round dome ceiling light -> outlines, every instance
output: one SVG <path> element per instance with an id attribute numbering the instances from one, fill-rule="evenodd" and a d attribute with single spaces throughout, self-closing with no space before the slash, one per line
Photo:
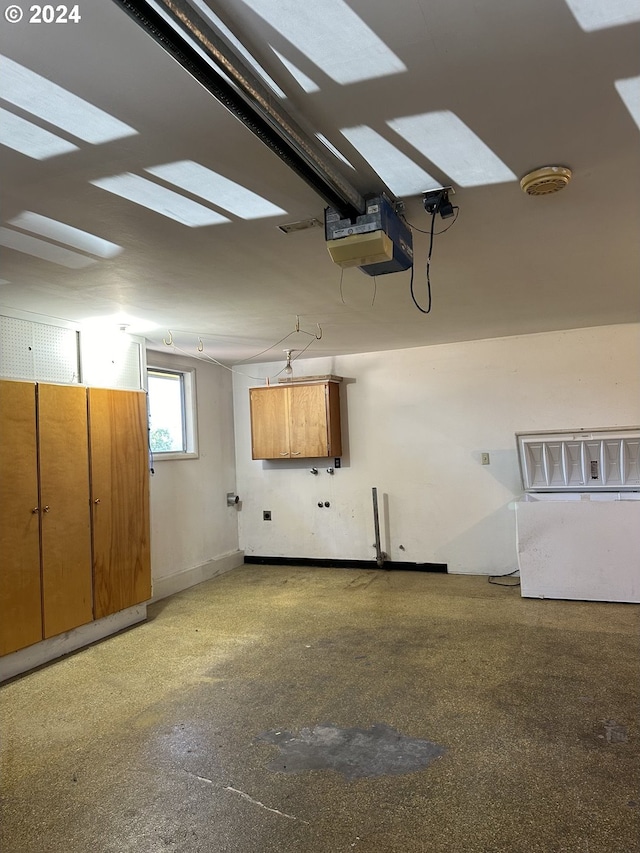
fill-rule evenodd
<path id="1" fill-rule="evenodd" d="M 557 192 L 564 188 L 570 182 L 572 175 L 570 168 L 559 166 L 548 166 L 540 168 L 529 173 L 522 177 L 520 181 L 520 185 L 522 189 L 526 194 L 534 196 L 546 195 Z"/>

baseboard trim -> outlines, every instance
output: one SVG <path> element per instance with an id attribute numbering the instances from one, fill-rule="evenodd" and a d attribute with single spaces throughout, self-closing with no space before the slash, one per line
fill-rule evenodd
<path id="1" fill-rule="evenodd" d="M 245 555 L 244 564 L 251 564 L 281 566 L 285 565 L 319 567 L 327 568 L 366 569 L 396 570 L 403 571 L 415 571 L 435 573 L 448 573 L 448 565 L 443 563 L 419 563 L 386 561 L 380 568 L 374 560 L 355 560 L 312 558 L 298 558 Z"/>
<path id="2" fill-rule="evenodd" d="M 240 551 L 235 551 L 201 565 L 187 569 L 165 577 L 153 580 L 153 592 L 152 603 L 184 590 L 241 566 L 244 561 L 244 553 Z"/>
<path id="3" fill-rule="evenodd" d="M 146 620 L 147 616 L 147 603 L 142 603 L 79 627 L 65 633 L 11 653 L 0 658 L 0 683 L 34 669 L 127 628 Z"/>

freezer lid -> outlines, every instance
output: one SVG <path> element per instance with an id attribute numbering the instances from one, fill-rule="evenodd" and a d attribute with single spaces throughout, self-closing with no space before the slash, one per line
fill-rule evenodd
<path id="1" fill-rule="evenodd" d="M 564 492 L 635 491 L 640 490 L 640 426 L 581 430 L 549 431 L 533 433 L 516 433 L 516 438 L 521 474 L 525 492 Z"/>

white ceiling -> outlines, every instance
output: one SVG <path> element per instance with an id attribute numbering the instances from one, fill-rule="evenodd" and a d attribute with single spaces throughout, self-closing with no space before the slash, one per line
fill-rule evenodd
<path id="1" fill-rule="evenodd" d="M 40 161 L 0 145 L 5 224 L 28 210 L 117 243 L 124 251 L 82 269 L 71 269 L 6 247 L 2 252 L 0 307 L 77 321 L 128 316 L 156 326 L 145 334 L 152 346 L 163 348 L 169 331 L 180 350 L 196 354 L 199 337 L 205 354 L 232 364 L 272 347 L 260 360 L 279 360 L 284 346 L 301 349 L 312 340 L 308 355 L 334 355 L 639 320 L 640 132 L 614 83 L 640 75 L 639 22 L 583 31 L 564 0 L 450 0 L 346 1 L 408 70 L 375 79 L 339 85 L 241 0 L 209 0 L 209 5 L 253 53 L 288 96 L 282 105 L 313 133 L 322 132 L 353 164 L 355 171 L 335 160 L 336 167 L 364 194 L 390 191 L 339 131 L 364 124 L 383 135 L 442 185 L 453 185 L 460 218 L 447 233 L 435 238 L 431 270 L 433 309 L 423 316 L 410 301 L 409 271 L 371 278 L 355 268 L 342 271 L 329 258 L 322 227 L 285 235 L 275 226 L 312 217 L 322 220 L 325 201 L 196 82 L 114 2 L 86 0 L 78 23 L 38 24 L 23 21 L 1 26 L 0 53 L 132 126 L 138 133 L 100 145 L 83 142 L 36 118 L 37 123 L 74 142 L 78 149 Z M 98 188 L 89 182 L 124 172 L 145 175 L 144 169 L 180 160 L 193 160 L 250 189 L 286 211 L 284 215 L 247 221 L 227 213 L 230 222 L 191 228 Z M 452 110 L 518 177 L 545 164 L 571 167 L 574 178 L 563 192 L 540 198 L 526 197 L 516 181 L 462 188 L 393 132 L 387 121 L 438 110 Z M 426 304 L 425 267 L 429 235 L 414 232 L 415 291 L 420 304 Z M 405 198 L 407 221 L 426 232 L 431 224 L 419 194 Z M 319 91 L 306 94 L 271 50 L 270 45 L 316 83 Z M 34 118 L 13 103 L 0 78 L 0 106 L 23 118 Z M 323 336 L 292 334 L 299 316 L 300 329 Z M 620 4 L 621 0 L 602 0 L 602 9 Z M 287 3 L 304 9 L 309 0 Z M 640 19 L 637 1 L 630 16 Z M 437 220 L 438 230 L 452 222 Z"/>

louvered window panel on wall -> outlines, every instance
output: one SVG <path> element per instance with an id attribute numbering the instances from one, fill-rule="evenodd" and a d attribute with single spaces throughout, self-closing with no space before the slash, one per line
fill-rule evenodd
<path id="1" fill-rule="evenodd" d="M 75 329 L 0 316 L 0 374 L 3 378 L 41 381 L 67 384 L 79 382 L 79 358 L 78 333 Z"/>
<path id="2" fill-rule="evenodd" d="M 516 434 L 524 487 L 526 491 L 581 491 L 624 490 L 635 491 L 640 490 L 640 428 L 626 428 L 617 430 L 593 430 L 580 432 L 524 434 Z"/>

